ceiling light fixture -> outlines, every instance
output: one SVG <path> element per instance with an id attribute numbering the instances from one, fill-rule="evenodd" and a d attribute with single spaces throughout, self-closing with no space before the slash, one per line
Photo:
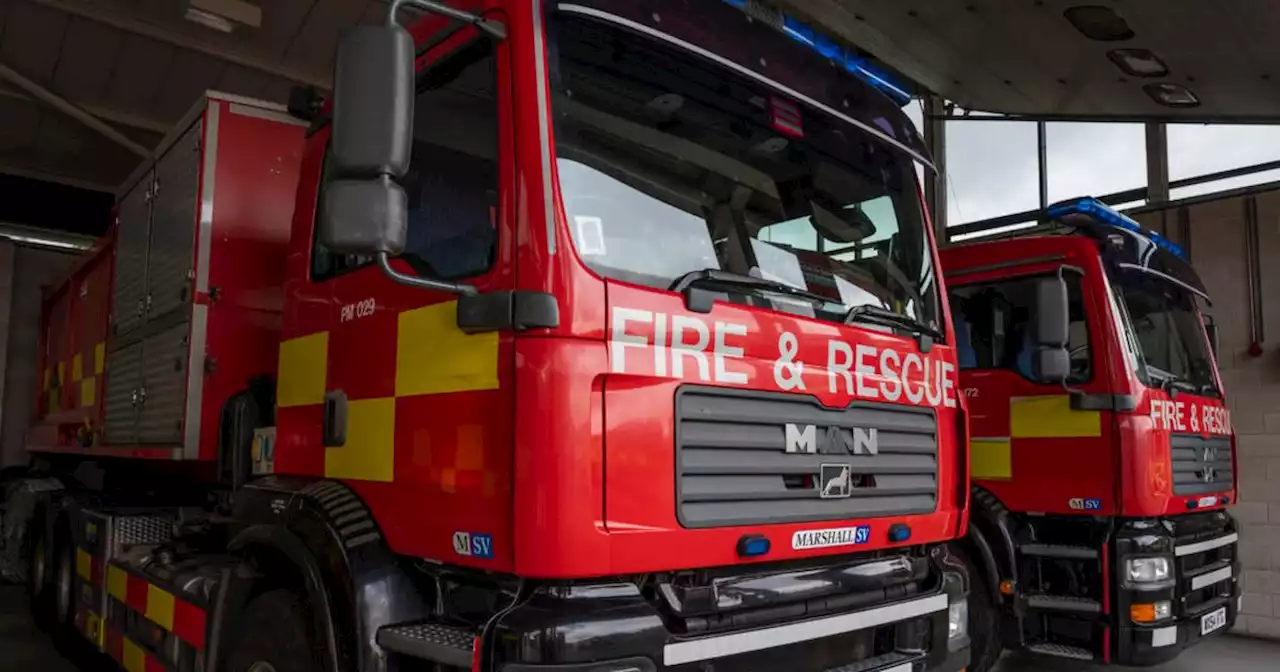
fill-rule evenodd
<path id="1" fill-rule="evenodd" d="M 1167 107 L 1182 108 L 1192 108 L 1201 105 L 1198 97 L 1186 87 L 1177 84 L 1167 83 L 1149 84 L 1143 87 L 1144 91 L 1156 102 Z"/>
<path id="2" fill-rule="evenodd" d="M 217 31 L 225 33 L 232 33 L 234 29 L 234 24 L 226 18 L 203 10 L 192 7 L 187 9 L 185 19 Z"/>
<path id="3" fill-rule="evenodd" d="M 1134 48 L 1136 49 L 1118 49 L 1107 52 L 1108 58 L 1119 68 L 1128 75 L 1136 77 L 1163 77 L 1169 75 L 1169 68 L 1162 60 L 1151 51 L 1146 49 Z"/>
<path id="4" fill-rule="evenodd" d="M 262 8 L 256 4 L 242 0 L 188 0 L 185 19 L 221 32 L 230 33 L 238 26 L 245 26 L 251 28 L 260 28 L 262 21 Z"/>

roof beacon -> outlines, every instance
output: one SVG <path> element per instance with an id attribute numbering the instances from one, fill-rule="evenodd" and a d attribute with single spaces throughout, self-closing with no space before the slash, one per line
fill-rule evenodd
<path id="1" fill-rule="evenodd" d="M 1182 247 L 1153 231 L 1144 229 L 1133 219 L 1115 210 L 1096 198 L 1089 196 L 1065 201 L 1049 206 L 1046 212 L 1049 219 L 1060 220 L 1069 225 L 1077 225 L 1072 220 L 1079 216 L 1085 216 L 1097 223 L 1116 228 L 1124 229 L 1146 237 L 1159 247 L 1184 260 L 1189 260 L 1187 253 Z"/>

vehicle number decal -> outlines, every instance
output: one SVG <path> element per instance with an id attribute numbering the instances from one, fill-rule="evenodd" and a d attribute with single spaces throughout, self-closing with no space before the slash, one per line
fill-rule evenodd
<path id="1" fill-rule="evenodd" d="M 372 298 L 368 298 L 357 302 L 342 306 L 340 312 L 340 321 L 344 323 L 371 316 L 376 312 L 376 299 Z"/>

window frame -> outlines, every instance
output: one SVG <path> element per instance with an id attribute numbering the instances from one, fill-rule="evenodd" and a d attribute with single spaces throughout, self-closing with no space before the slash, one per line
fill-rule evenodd
<path id="1" fill-rule="evenodd" d="M 1070 377 L 1064 382 L 1068 385 L 1086 386 L 1096 382 L 1098 374 L 1098 359 L 1095 354 L 1100 345 L 1089 312 L 1085 273 L 1077 272 L 1077 268 L 1065 267 L 1070 272 L 1064 275 L 1064 279 L 1074 276 L 1083 312 L 1083 323 L 1085 327 L 1085 344 L 1089 365 L 1086 376 Z M 956 322 L 957 309 L 952 303 L 953 293 L 959 290 L 975 287 L 986 287 L 1017 282 L 1028 282 L 1058 276 L 1059 268 L 1049 270 L 1032 272 L 982 281 L 974 281 L 948 285 L 947 290 L 948 305 L 951 310 L 953 323 Z M 963 368 L 957 360 L 957 368 L 961 371 L 1006 371 L 1034 385 L 1049 386 L 1055 383 L 1038 380 L 1025 374 L 1014 366 L 984 367 Z M 1068 287 L 1068 302 L 1072 288 Z"/>
<path id="2" fill-rule="evenodd" d="M 415 76 L 415 98 L 425 92 L 451 82 L 467 68 L 487 58 L 492 60 L 492 80 L 494 92 L 496 156 L 495 163 L 500 163 L 502 138 L 499 63 L 499 51 L 492 40 L 482 35 L 477 36 L 453 48 L 418 71 Z M 323 283 L 374 265 L 375 257 L 364 255 L 331 253 L 320 241 L 319 232 L 325 192 L 331 176 L 330 140 L 326 140 L 321 161 L 321 173 L 318 184 L 312 226 L 312 237 L 308 257 L 308 277 L 312 283 Z M 497 263 L 501 242 L 501 197 L 493 206 L 494 237 L 490 257 L 485 268 L 463 275 L 440 275 L 426 272 L 428 265 L 425 260 L 406 257 L 403 253 L 391 258 L 401 259 L 421 278 L 454 282 L 483 277 L 492 271 Z M 322 273 L 317 271 L 317 262 L 322 253 L 334 260 L 335 268 Z M 312 132 L 331 131 L 331 114 Z M 495 172 L 494 191 L 501 192 L 501 166 Z M 437 45 L 457 33 L 451 30 L 440 39 L 431 41 L 430 45 Z M 421 58 L 430 48 L 417 50 L 417 57 Z"/>

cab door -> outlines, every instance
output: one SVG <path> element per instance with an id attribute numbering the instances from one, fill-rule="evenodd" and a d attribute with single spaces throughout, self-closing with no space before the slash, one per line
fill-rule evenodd
<path id="1" fill-rule="evenodd" d="M 956 281 L 949 288 L 953 318 L 956 324 L 962 386 L 971 412 L 971 467 L 973 479 L 1014 510 L 1053 513 L 1104 513 L 1115 510 L 1115 471 L 1110 412 L 1099 402 L 1111 399 L 1105 360 L 1103 309 L 1092 277 L 1069 267 L 1064 274 L 1069 296 L 1071 373 L 1066 385 L 1038 380 L 1032 365 L 1034 350 L 1033 329 L 1037 280 L 1056 274 L 1058 269 L 1046 267 L 977 282 Z"/>
<path id="2" fill-rule="evenodd" d="M 313 245 L 310 284 L 329 296 L 327 328 L 311 349 L 324 355 L 323 397 L 318 414 L 321 429 L 313 467 L 318 475 L 344 481 L 364 498 L 393 551 L 501 570 L 509 559 L 510 473 L 512 442 L 513 342 L 509 333 L 464 334 L 456 325 L 457 295 L 396 282 L 373 259 L 331 254 L 317 243 Z M 427 40 L 432 47 L 420 54 L 411 168 L 402 182 L 409 199 L 407 249 L 389 265 L 402 275 L 471 284 L 484 293 L 512 289 L 514 275 L 512 217 L 505 194 L 511 193 L 511 155 L 509 60 L 505 44 L 481 37 L 474 29 L 441 24 L 441 33 Z M 485 543 L 454 545 L 454 538 L 473 538 Z"/>

